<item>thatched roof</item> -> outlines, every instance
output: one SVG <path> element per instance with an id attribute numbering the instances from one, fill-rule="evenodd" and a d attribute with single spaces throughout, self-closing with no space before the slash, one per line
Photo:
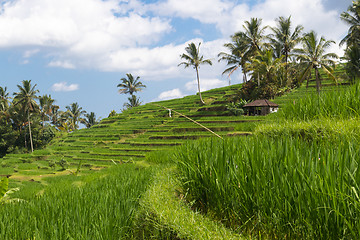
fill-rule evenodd
<path id="1" fill-rule="evenodd" d="M 269 101 L 270 100 L 264 99 L 259 99 L 261 100 L 256 100 L 245 105 L 242 107 L 279 107 L 279 105 Z"/>

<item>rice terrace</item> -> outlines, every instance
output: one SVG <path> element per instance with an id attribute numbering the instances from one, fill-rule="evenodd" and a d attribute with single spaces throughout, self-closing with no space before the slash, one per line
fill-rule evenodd
<path id="1" fill-rule="evenodd" d="M 105 118 L 98 120 L 93 112 L 87 113 L 75 101 L 62 111 L 49 94 L 41 95 L 35 80 L 24 80 L 16 86 L 16 91 L 11 95 L 5 85 L 0 87 L 0 239 L 45 239 L 276 239 L 360 239 L 360 1 L 356 0 L 340 15 L 339 20 L 348 24 L 347 35 L 337 43 L 295 23 L 293 17 L 277 17 L 273 26 L 265 26 L 260 18 L 251 18 L 243 23 L 243 27 L 230 36 L 222 52 L 216 53 L 217 59 L 208 58 L 201 42 L 189 42 L 178 59 L 178 71 L 184 71 L 187 67 L 196 78 L 197 94 L 168 100 L 154 101 L 142 104 L 138 94 L 148 90 L 142 79 L 134 74 L 127 73 L 116 86 L 119 93 L 129 98 L 120 112 L 113 111 Z M 201 91 L 202 67 L 210 67 L 216 61 L 227 64 L 222 75 L 230 77 L 235 73 L 240 73 L 243 83 Z M 340 44 L 345 50 L 343 57 L 331 52 L 332 46 Z"/>

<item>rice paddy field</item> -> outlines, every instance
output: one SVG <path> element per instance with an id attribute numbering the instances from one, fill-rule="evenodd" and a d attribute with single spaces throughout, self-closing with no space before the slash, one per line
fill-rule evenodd
<path id="1" fill-rule="evenodd" d="M 226 109 L 226 104 L 234 98 L 240 85 L 215 89 L 202 93 L 206 104 L 201 105 L 197 96 L 146 104 L 105 119 L 91 128 L 60 135 L 44 149 L 37 150 L 30 154 L 9 154 L 0 159 L 0 175 L 8 178 L 1 183 L 0 193 L 8 192 L 0 201 L 0 239 L 253 239 L 358 239 L 360 235 L 359 214 L 360 174 L 358 170 L 360 156 L 359 141 L 360 137 L 359 116 L 360 85 L 348 85 L 340 81 L 337 85 L 325 79 L 321 95 L 316 94 L 314 81 L 273 100 L 281 106 L 279 112 L 268 116 L 234 116 Z"/>

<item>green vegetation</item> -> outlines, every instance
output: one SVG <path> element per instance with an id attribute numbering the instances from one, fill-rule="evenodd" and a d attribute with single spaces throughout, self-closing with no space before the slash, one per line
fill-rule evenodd
<path id="1" fill-rule="evenodd" d="M 71 175 L 48 179 L 49 185 L 44 190 L 35 193 L 24 202 L 16 204 L 8 204 L 4 206 L 0 206 L 0 239 L 6 239 L 121 239 L 126 238 L 131 239 L 133 235 L 132 230 L 134 222 L 134 213 L 139 207 L 139 199 L 151 181 L 152 170 L 146 168 L 140 169 L 132 164 L 126 166 L 114 167 L 100 173 L 90 175 L 81 177 Z"/>
<path id="2" fill-rule="evenodd" d="M 324 52 L 332 41 L 318 40 L 312 31 L 301 38 L 302 27 L 298 26 L 292 31 L 290 18 L 279 17 L 270 42 L 265 42 L 266 37 L 259 18 L 244 22 L 244 31 L 236 33 L 225 47 L 231 52 L 218 54 L 229 66 L 223 73 L 231 73 L 240 68 L 251 77 L 246 83 L 206 91 L 193 96 L 136 106 L 138 100 L 133 94 L 145 86 L 130 74 L 118 85 L 121 93 L 129 93 L 131 97 L 128 108 L 118 115 L 115 111 L 95 126 L 95 114 L 89 114 L 86 121 L 82 118 L 84 113 L 77 103 L 70 105 L 67 112 L 59 115 L 50 96 L 41 96 L 39 108 L 33 95 L 22 104 L 26 92 L 36 92 L 35 86 L 31 87 L 30 81 L 23 82 L 24 88 L 10 104 L 7 88 L 0 88 L 0 114 L 1 152 L 13 152 L 0 159 L 0 182 L 0 239 L 239 239 L 243 238 L 274 239 L 358 239 L 360 235 L 359 207 L 360 175 L 358 170 L 360 155 L 359 99 L 360 83 L 349 85 L 357 80 L 356 64 L 351 60 L 334 68 L 329 58 L 335 56 Z M 267 116 L 243 116 L 238 112 L 245 99 L 271 96 L 281 107 L 278 113 Z M 321 48 L 316 63 L 309 61 L 305 47 L 297 55 L 304 68 L 291 61 L 295 45 L 301 41 Z M 182 54 L 183 65 L 197 68 L 201 62 L 210 63 L 199 55 L 199 49 L 192 42 L 186 50 L 190 55 Z M 16 148 L 18 139 L 30 139 L 31 132 L 35 149 L 32 153 L 23 154 Z M 344 41 L 349 49 L 357 46 L 356 30 L 350 31 Z M 56 137 L 45 131 L 51 122 L 60 122 L 66 116 L 67 120 L 56 126 Z M 52 139 L 45 149 L 36 149 L 41 142 Z M 75 131 L 79 122 L 87 124 L 89 128 Z M 357 14 L 357 0 L 348 14 Z M 348 15 L 342 14 L 343 19 L 352 18 Z M 280 39 L 280 35 L 286 32 L 286 38 Z M 47 138 L 41 139 L 41 131 Z"/>

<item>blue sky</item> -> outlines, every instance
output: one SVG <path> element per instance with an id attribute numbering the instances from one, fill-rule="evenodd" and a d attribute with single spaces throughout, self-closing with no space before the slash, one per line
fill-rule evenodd
<path id="1" fill-rule="evenodd" d="M 346 33 L 348 27 L 340 21 L 339 16 L 351 4 L 351 0 L 183 0 L 61 0 L 1 0 L 0 23 L 0 66 L 1 71 L 0 86 L 7 87 L 10 93 L 17 91 L 16 85 L 31 78 L 33 84 L 37 84 L 40 94 L 50 94 L 62 110 L 73 102 L 78 102 L 81 107 L 88 112 L 95 112 L 98 117 L 104 118 L 113 110 L 120 112 L 128 96 L 120 95 L 116 86 L 127 73 L 139 76 L 142 82 L 147 85 L 146 89 L 138 94 L 143 102 L 168 99 L 196 93 L 195 71 L 176 66 L 182 61 L 179 56 L 189 42 L 202 42 L 200 51 L 205 57 L 213 60 L 214 66 L 203 66 L 200 70 L 201 83 L 203 90 L 228 85 L 228 77 L 220 75 L 226 65 L 217 62 L 217 53 L 224 51 L 223 44 L 229 41 L 229 36 L 242 28 L 243 22 L 253 17 L 262 18 L 264 25 L 274 25 L 274 18 L 292 15 L 293 25 L 302 24 L 306 31 L 314 30 L 327 38 L 338 42 Z M 231 78 L 232 83 L 239 83 L 242 75 L 238 73 Z M 334 45 L 331 50 L 342 56 L 342 50 Z"/>

